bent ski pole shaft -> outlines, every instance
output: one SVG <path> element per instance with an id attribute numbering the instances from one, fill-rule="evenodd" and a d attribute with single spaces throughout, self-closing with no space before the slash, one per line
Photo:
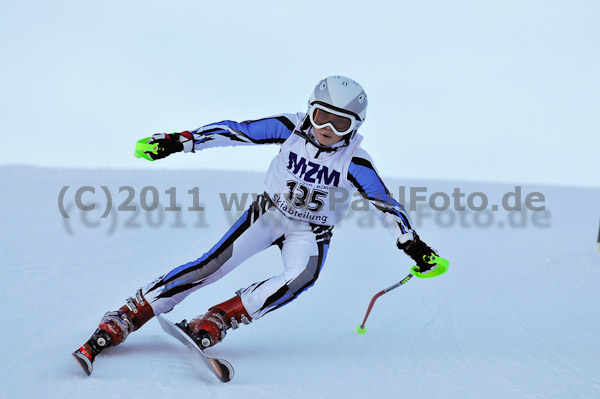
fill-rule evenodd
<path id="1" fill-rule="evenodd" d="M 363 321 L 361 325 L 358 326 L 357 331 L 362 334 L 366 332 L 365 325 L 367 320 L 376 300 L 381 296 L 395 289 L 409 281 L 413 276 L 413 274 L 410 274 L 401 281 L 375 294 L 371 300 Z"/>
<path id="2" fill-rule="evenodd" d="M 363 335 L 366 331 L 365 325 L 368 317 L 373 307 L 376 300 L 381 296 L 388 292 L 393 290 L 406 283 L 414 276 L 426 279 L 441 275 L 447 272 L 449 265 L 449 261 L 445 259 L 432 254 L 432 255 L 422 257 L 426 261 L 430 264 L 434 264 L 437 266 L 427 273 L 420 273 L 418 265 L 413 266 L 410 271 L 409 275 L 399 282 L 375 294 L 370 303 L 362 324 L 357 327 L 357 332 Z"/>

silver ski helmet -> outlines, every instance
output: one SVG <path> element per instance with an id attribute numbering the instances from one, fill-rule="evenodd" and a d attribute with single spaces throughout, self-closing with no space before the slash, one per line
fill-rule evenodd
<path id="1" fill-rule="evenodd" d="M 308 102 L 308 116 L 311 123 L 314 127 L 321 128 L 328 126 L 339 136 L 344 136 L 348 134 L 356 132 L 366 118 L 367 102 L 367 96 L 361 85 L 355 81 L 349 78 L 341 76 L 331 76 L 320 81 L 313 90 Z"/>

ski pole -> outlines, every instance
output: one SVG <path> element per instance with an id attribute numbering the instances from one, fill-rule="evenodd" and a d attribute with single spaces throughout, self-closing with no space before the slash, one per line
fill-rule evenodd
<path id="1" fill-rule="evenodd" d="M 366 331 L 365 325 L 376 300 L 383 295 L 407 283 L 414 276 L 421 278 L 430 278 L 438 276 L 445 273 L 448 269 L 449 263 L 446 259 L 432 255 L 427 263 L 433 264 L 437 264 L 437 267 L 431 272 L 425 274 L 419 273 L 419 267 L 415 265 L 411 269 L 409 274 L 404 279 L 393 285 L 375 294 L 371 300 L 363 321 L 357 328 L 357 332 L 363 335 Z"/>
<path id="2" fill-rule="evenodd" d="M 379 297 L 396 288 L 404 284 L 410 280 L 414 275 L 410 274 L 399 282 L 375 294 L 371 300 L 368 308 L 364 318 L 362 324 L 357 327 L 357 332 L 360 334 L 364 334 L 366 331 L 365 325 L 368 317 L 373 307 L 375 302 Z"/>

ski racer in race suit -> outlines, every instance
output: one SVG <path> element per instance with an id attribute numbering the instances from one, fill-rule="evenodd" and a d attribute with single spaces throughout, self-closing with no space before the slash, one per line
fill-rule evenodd
<path id="1" fill-rule="evenodd" d="M 419 238 L 404 207 L 394 200 L 379 176 L 368 153 L 360 145 L 363 137 L 356 132 L 366 117 L 367 97 L 361 86 L 349 78 L 333 76 L 319 82 L 310 96 L 308 113 L 285 114 L 243 122 L 223 121 L 180 133 L 153 135 L 149 142 L 158 145 L 157 153 L 147 152 L 152 159 L 161 159 L 178 152 L 192 153 L 212 147 L 247 145 L 276 144 L 281 146 L 280 152 L 272 161 L 264 181 L 265 190 L 216 244 L 199 258 L 175 268 L 146 285 L 120 309 L 106 314 L 92 337 L 75 354 L 87 374 L 91 373 L 93 359 L 104 348 L 117 345 L 125 340 L 129 333 L 138 329 L 152 317 L 169 311 L 194 291 L 218 280 L 253 255 L 273 245 L 280 247 L 284 269 L 282 273 L 239 290 L 233 298 L 212 307 L 205 314 L 178 324 L 203 348 L 214 345 L 223 339 L 227 330 L 250 322 L 286 305 L 315 283 L 325 262 L 334 225 L 341 220 L 348 208 L 353 193 L 357 191 L 368 202 L 371 210 L 393 236 L 397 245 L 417 263 L 422 274 L 436 267 L 424 260 L 436 252 Z"/>

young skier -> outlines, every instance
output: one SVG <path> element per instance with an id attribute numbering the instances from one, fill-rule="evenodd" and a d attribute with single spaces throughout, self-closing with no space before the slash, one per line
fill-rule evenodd
<path id="1" fill-rule="evenodd" d="M 149 141 L 158 147 L 157 153 L 146 152 L 153 159 L 161 159 L 178 152 L 193 152 L 212 147 L 263 144 L 281 144 L 280 152 L 272 161 L 264 181 L 265 190 L 221 239 L 201 257 L 174 269 L 141 288 L 120 309 L 106 313 L 90 339 L 73 354 L 88 375 L 92 372 L 92 362 L 103 349 L 122 343 L 130 333 L 137 330 L 153 316 L 168 312 L 195 290 L 218 280 L 253 255 L 276 244 L 281 250 L 284 269 L 282 273 L 238 290 L 233 298 L 209 308 L 205 314 L 178 324 L 203 349 L 221 342 L 227 330 L 249 323 L 287 304 L 315 283 L 325 262 L 333 226 L 342 219 L 350 204 L 352 193 L 358 191 L 369 203 L 372 211 L 394 237 L 397 246 L 415 261 L 421 273 L 431 272 L 437 265 L 428 263 L 429 256 L 437 253 L 421 240 L 403 206 L 393 199 L 378 174 L 369 155 L 360 146 L 363 137 L 356 132 L 366 118 L 367 98 L 362 86 L 347 77 L 331 76 L 319 82 L 310 96 L 307 113 L 286 114 L 245 122 L 222 121 L 179 133 L 153 135 Z"/>

